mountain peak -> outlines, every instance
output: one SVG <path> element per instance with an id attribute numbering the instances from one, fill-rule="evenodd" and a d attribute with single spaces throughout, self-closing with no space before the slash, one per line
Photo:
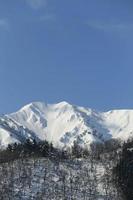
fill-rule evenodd
<path id="1" fill-rule="evenodd" d="M 60 102 L 55 104 L 48 104 L 44 102 L 42 102 L 36 101 L 38 102 L 33 102 L 26 105 L 19 110 L 25 110 L 35 108 L 39 108 L 37 109 L 43 110 L 47 108 L 48 107 L 54 106 L 57 107 L 62 108 L 60 107 L 68 106 L 72 106 L 72 105 L 65 101 Z"/>
<path id="2" fill-rule="evenodd" d="M 67 105 L 71 105 L 69 103 L 65 101 L 62 101 L 54 105 L 66 106 Z"/>

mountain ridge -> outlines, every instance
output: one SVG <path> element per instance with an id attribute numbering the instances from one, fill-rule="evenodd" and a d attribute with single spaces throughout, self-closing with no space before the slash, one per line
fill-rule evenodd
<path id="1" fill-rule="evenodd" d="M 128 139 L 133 136 L 133 124 L 132 126 L 133 118 L 133 110 L 119 109 L 121 110 L 111 110 L 107 112 L 98 112 L 92 109 L 69 104 L 64 101 L 56 104 L 48 104 L 41 102 L 34 102 L 26 105 L 16 112 L 15 113 L 7 114 L 0 118 L 0 147 L 6 147 L 8 144 L 16 142 L 21 142 L 27 139 L 27 138 L 36 139 L 39 141 L 43 140 L 47 140 L 48 142 L 52 142 L 54 146 L 61 148 L 66 147 L 71 147 L 76 140 L 81 146 L 89 148 L 90 144 L 95 143 L 103 143 L 108 140 L 115 139 L 124 141 Z M 7 131 L 2 122 L 3 119 L 3 123 L 7 123 L 8 129 Z M 12 127 L 12 133 L 10 131 Z M 14 129 L 15 135 L 13 132 Z"/>

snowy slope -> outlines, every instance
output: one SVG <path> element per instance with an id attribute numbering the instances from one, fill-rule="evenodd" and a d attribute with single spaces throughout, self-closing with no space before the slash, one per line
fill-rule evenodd
<path id="1" fill-rule="evenodd" d="M 24 107 L 19 111 L 10 115 L 9 115 L 12 119 L 26 127 L 36 133 L 38 138 L 42 140 L 46 139 L 50 142 L 53 142 L 54 145 L 63 147 L 65 145 L 70 146 L 72 145 L 74 140 L 78 140 L 81 145 L 87 144 L 92 142 L 95 141 L 101 141 L 97 137 L 92 134 L 91 135 L 92 131 L 91 127 L 87 126 L 87 121 L 92 112 L 90 109 L 79 108 L 71 105 L 66 102 L 62 102 L 57 104 L 49 105 L 50 104 L 47 105 L 43 103 L 38 102 L 36 103 L 32 103 Z"/>
<path id="2" fill-rule="evenodd" d="M 14 142 L 18 143 L 25 142 L 27 138 L 28 139 L 33 139 L 31 140 L 36 139 L 38 141 L 35 133 L 19 124 L 12 119 L 7 116 L 3 116 L 1 117 L 0 118 L 0 147 L 3 148 L 7 147 L 8 145 L 9 144 L 16 143 Z"/>
<path id="3" fill-rule="evenodd" d="M 130 137 L 133 137 L 133 110 L 115 110 L 103 113 L 97 112 L 88 108 L 79 107 L 66 102 L 62 102 L 57 104 L 47 104 L 40 102 L 35 102 L 25 106 L 17 112 L 4 116 L 4 122 L 6 122 L 11 129 L 3 127 L 2 119 L 1 117 L 0 132 L 0 145 L 2 146 L 6 145 L 15 141 L 20 142 L 28 137 L 32 138 L 36 138 L 38 140 L 47 140 L 53 143 L 56 147 L 72 146 L 75 139 L 80 145 L 88 147 L 92 142 L 103 142 L 110 139 L 115 138 L 126 140 Z M 13 130 L 13 129 L 15 129 L 15 134 Z"/>

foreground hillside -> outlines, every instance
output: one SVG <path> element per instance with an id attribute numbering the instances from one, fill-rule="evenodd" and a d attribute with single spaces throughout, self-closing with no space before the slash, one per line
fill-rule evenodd
<path id="1" fill-rule="evenodd" d="M 121 144 L 113 140 L 104 144 L 91 145 L 91 148 L 88 150 L 80 147 L 76 142 L 69 151 L 57 149 L 53 147 L 52 143 L 49 144 L 47 141 L 41 142 L 32 141 L 28 139 L 25 143 L 9 145 L 7 149 L 0 151 L 0 199 L 3 200 L 43 200 L 47 199 L 54 200 L 122 200 L 133 200 L 133 175 L 132 171 L 133 163 L 133 142 L 129 141 L 121 146 Z"/>
<path id="2" fill-rule="evenodd" d="M 21 143 L 25 142 L 28 138 L 33 140 L 34 138 L 37 141 L 47 140 L 48 142 L 52 142 L 55 147 L 66 148 L 71 147 L 75 141 L 83 147 L 90 149 L 90 144 L 95 143 L 104 143 L 104 142 L 112 139 L 116 139 L 124 141 L 128 139 L 133 137 L 133 123 L 132 125 L 133 117 L 133 110 L 115 110 L 107 112 L 98 112 L 88 108 L 80 107 L 70 104 L 66 102 L 62 102 L 57 104 L 47 104 L 40 102 L 36 102 L 27 105 L 15 113 L 5 115 L 0 118 L 0 147 L 7 147 L 9 144 L 17 142 L 17 143 Z"/>
<path id="3" fill-rule="evenodd" d="M 85 158 L 75 159 L 53 159 L 49 158 L 30 157 L 18 159 L 11 162 L 1 163 L 0 166 L 0 199 L 7 200 L 11 199 L 12 200 L 61 200 L 122 200 L 121 193 L 117 190 L 112 178 L 112 173 L 111 169 L 112 165 L 111 161 L 104 160 L 98 161 L 91 157 Z"/>

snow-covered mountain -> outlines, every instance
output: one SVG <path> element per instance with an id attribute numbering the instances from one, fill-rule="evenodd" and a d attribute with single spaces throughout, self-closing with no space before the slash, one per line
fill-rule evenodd
<path id="1" fill-rule="evenodd" d="M 114 110 L 107 112 L 97 112 L 91 109 L 72 105 L 66 102 L 62 102 L 57 104 L 47 104 L 40 102 L 35 102 L 25 106 L 21 109 L 18 112 L 3 116 L 0 119 L 0 146 L 5 148 L 8 144 L 16 142 L 22 142 L 29 138 L 34 138 L 39 141 L 45 139 L 53 143 L 57 147 L 72 146 L 74 141 L 77 141 L 80 145 L 88 147 L 91 143 L 96 142 L 103 142 L 112 138 L 126 140 L 131 137 L 133 137 L 133 110 Z"/>

